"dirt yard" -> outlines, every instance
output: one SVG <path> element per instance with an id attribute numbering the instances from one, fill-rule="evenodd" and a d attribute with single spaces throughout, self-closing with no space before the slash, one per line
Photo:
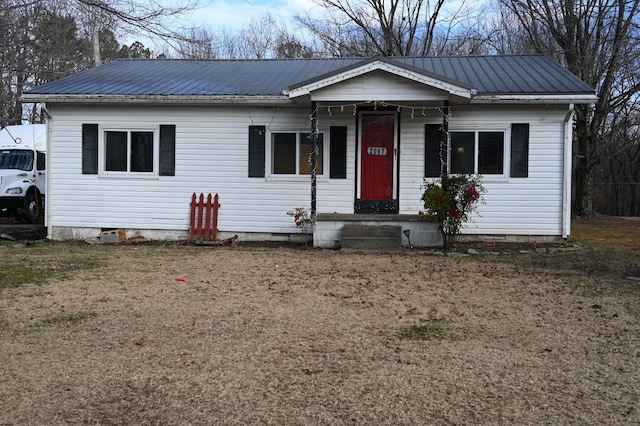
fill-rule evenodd
<path id="1" fill-rule="evenodd" d="M 299 425 L 356 424 L 360 425 L 475 424 L 639 424 L 640 416 L 640 281 L 624 278 L 640 270 L 640 242 L 625 248 L 586 246 L 582 250 L 533 253 L 526 247 L 497 247 L 497 253 L 463 257 L 437 256 L 431 251 L 407 250 L 397 253 L 367 253 L 267 247 L 214 248 L 173 245 L 134 245 L 99 246 L 51 243 L 0 247 L 0 425 L 125 424 L 173 425 L 250 424 Z M 624 222 L 631 232 L 640 233 L 640 222 Z M 576 228 L 588 235 L 593 223 Z"/>

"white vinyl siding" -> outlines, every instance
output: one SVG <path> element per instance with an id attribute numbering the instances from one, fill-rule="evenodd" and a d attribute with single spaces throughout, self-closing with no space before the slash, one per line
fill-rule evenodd
<path id="1" fill-rule="evenodd" d="M 482 235 L 562 235 L 562 201 L 563 187 L 564 121 L 567 111 L 567 106 L 494 106 L 487 105 L 459 107 L 451 107 L 450 131 L 488 130 L 505 129 L 505 154 L 504 175 L 483 175 L 483 184 L 486 190 L 485 199 L 486 203 L 479 205 L 478 211 L 464 229 L 463 233 Z M 400 150 L 401 155 L 400 186 L 400 213 L 415 214 L 424 209 L 421 200 L 424 165 L 424 123 L 441 124 L 442 117 L 432 113 L 427 121 L 411 119 L 409 111 L 403 111 Z M 510 127 L 512 123 L 530 123 L 529 136 L 529 176 L 525 178 L 512 178 L 508 176 L 509 165 Z"/>
<path id="2" fill-rule="evenodd" d="M 49 158 L 50 163 L 48 209 L 49 225 L 54 228 L 111 228 L 144 229 L 187 232 L 189 224 L 189 204 L 192 193 L 219 193 L 221 206 L 218 225 L 220 232 L 273 234 L 300 232 L 287 212 L 297 207 L 310 207 L 311 183 L 309 176 L 272 177 L 269 151 L 266 156 L 267 177 L 248 177 L 248 130 L 250 125 L 265 126 L 268 133 L 309 130 L 309 108 L 241 106 L 161 106 L 85 105 L 81 107 L 56 104 L 47 104 L 51 114 Z M 483 104 L 451 108 L 450 131 L 505 129 L 505 154 L 504 175 L 484 177 L 485 201 L 464 232 L 471 234 L 562 235 L 563 132 L 567 106 L 498 106 Z M 97 123 L 102 128 L 157 128 L 161 125 L 175 125 L 175 176 L 153 176 L 146 179 L 82 174 L 82 123 Z M 330 126 L 347 126 L 346 179 L 329 179 L 329 152 L 324 153 L 324 175 L 317 180 L 317 212 L 353 214 L 354 204 L 356 163 L 355 159 L 356 119 L 351 108 L 327 108 L 320 105 L 318 113 L 319 130 L 324 133 L 324 151 L 330 148 Z M 420 200 L 424 173 L 424 140 L 425 124 L 439 124 L 443 119 L 436 110 L 427 110 L 426 117 L 416 113 L 412 118 L 410 108 L 402 108 L 400 116 L 398 193 L 400 214 L 417 214 L 423 207 Z M 529 175 L 525 178 L 508 177 L 510 129 L 511 123 L 529 123 Z M 266 138 L 268 151 L 271 139 Z"/>
<path id="3" fill-rule="evenodd" d="M 54 117 L 50 123 L 53 136 L 50 142 L 51 164 L 54 171 L 51 178 L 50 223 L 51 227 L 148 229 L 186 231 L 189 226 L 189 204 L 192 193 L 219 193 L 221 206 L 218 226 L 221 232 L 289 233 L 298 231 L 287 211 L 303 206 L 310 207 L 310 176 L 299 176 L 289 179 L 248 178 L 248 125 L 266 125 L 269 133 L 309 128 L 309 112 L 305 109 L 279 108 L 274 115 L 274 108 L 212 107 L 151 107 L 95 106 L 79 108 L 53 104 L 49 107 Z M 162 123 L 176 125 L 175 176 L 157 176 L 145 179 L 82 174 L 82 123 L 98 123 L 103 128 L 127 128 L 156 127 Z M 318 178 L 318 204 L 333 212 L 351 213 L 353 208 L 353 147 L 348 146 L 347 179 Z M 325 122 L 322 128 L 326 147 L 330 125 L 347 125 L 353 122 L 339 119 Z M 348 139 L 353 140 L 352 128 Z"/>

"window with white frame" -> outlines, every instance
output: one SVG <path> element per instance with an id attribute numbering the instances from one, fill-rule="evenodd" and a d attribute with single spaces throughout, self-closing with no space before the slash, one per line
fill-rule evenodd
<path id="1" fill-rule="evenodd" d="M 158 166 L 155 153 L 158 149 L 157 145 L 158 143 L 153 130 L 105 130 L 104 135 L 102 151 L 104 156 L 103 171 L 107 173 L 113 172 L 130 173 L 139 173 L 152 174 L 157 173 Z"/>
<path id="2" fill-rule="evenodd" d="M 278 132 L 272 134 L 272 150 L 271 154 L 272 162 L 272 174 L 277 175 L 310 175 L 312 171 L 311 156 L 313 149 L 313 144 L 312 133 L 306 132 Z M 317 138 L 317 146 L 316 175 L 323 175 L 324 140 L 323 133 L 318 133 Z"/>
<path id="3" fill-rule="evenodd" d="M 504 131 L 469 131 L 455 132 L 450 132 L 450 141 L 451 145 L 450 158 L 450 172 L 456 174 L 504 175 L 504 169 L 505 135 Z"/>

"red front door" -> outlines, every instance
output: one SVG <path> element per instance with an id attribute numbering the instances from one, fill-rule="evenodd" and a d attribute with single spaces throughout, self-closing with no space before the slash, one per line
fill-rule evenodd
<path id="1" fill-rule="evenodd" d="M 360 156 L 361 160 L 360 189 L 360 200 L 371 201 L 388 201 L 394 199 L 394 158 L 395 124 L 396 115 L 392 113 L 363 113 L 361 117 L 361 147 Z"/>

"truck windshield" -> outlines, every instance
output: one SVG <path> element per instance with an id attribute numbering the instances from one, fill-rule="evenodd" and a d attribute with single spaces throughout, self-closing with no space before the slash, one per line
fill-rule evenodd
<path id="1" fill-rule="evenodd" d="M 0 150 L 0 169 L 18 169 L 26 171 L 30 171 L 33 167 L 34 155 L 33 151 L 27 150 Z"/>

